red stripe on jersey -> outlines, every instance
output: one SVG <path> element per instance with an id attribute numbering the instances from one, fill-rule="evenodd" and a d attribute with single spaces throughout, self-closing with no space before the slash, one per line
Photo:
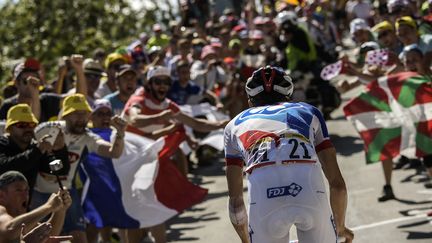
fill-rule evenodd
<path id="1" fill-rule="evenodd" d="M 315 145 L 315 149 L 316 153 L 320 153 L 319 152 L 328 148 L 334 147 L 331 141 L 329 140 L 331 139 L 327 139 L 325 140 L 318 145 L 316 147 Z"/>
<path id="2" fill-rule="evenodd" d="M 227 166 L 232 165 L 236 166 L 243 167 L 244 163 L 243 159 L 239 158 L 225 158 L 226 164 Z"/>

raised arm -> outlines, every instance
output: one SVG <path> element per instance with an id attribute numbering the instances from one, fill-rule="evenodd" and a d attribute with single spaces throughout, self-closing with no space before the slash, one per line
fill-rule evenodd
<path id="1" fill-rule="evenodd" d="M 123 152 L 124 144 L 124 135 L 125 129 L 127 124 L 125 120 L 124 120 L 118 116 L 114 116 L 111 121 L 111 125 L 116 129 L 116 135 L 114 140 L 111 144 L 107 142 L 102 139 L 97 140 L 98 145 L 98 149 L 97 153 L 102 156 L 104 157 L 113 158 L 119 158 Z"/>
<path id="2" fill-rule="evenodd" d="M 227 120 L 214 122 L 203 119 L 198 119 L 190 116 L 182 112 L 178 112 L 174 117 L 174 119 L 178 120 L 179 122 L 184 124 L 190 127 L 195 130 L 202 132 L 207 132 L 215 130 L 222 128 L 224 128 L 229 121 Z"/>
<path id="3" fill-rule="evenodd" d="M 147 126 L 151 125 L 155 123 L 158 123 L 162 121 L 167 121 L 172 117 L 172 113 L 171 110 L 165 110 L 159 113 L 152 115 L 146 115 L 140 114 L 141 112 L 140 108 L 134 106 L 129 109 L 129 121 L 131 125 L 138 128 Z"/>
<path id="4" fill-rule="evenodd" d="M 77 77 L 76 88 L 76 93 L 79 93 L 84 95 L 87 96 L 88 90 L 88 89 L 85 76 L 84 74 L 83 63 L 83 56 L 81 55 L 75 54 L 71 56 L 70 61 L 71 59 L 71 64 L 75 71 Z"/>

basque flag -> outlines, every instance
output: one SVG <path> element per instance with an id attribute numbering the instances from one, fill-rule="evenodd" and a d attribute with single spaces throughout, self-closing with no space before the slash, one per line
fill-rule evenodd
<path id="1" fill-rule="evenodd" d="M 358 96 L 351 100 L 343 109 L 347 119 L 351 121 L 363 140 L 367 163 L 376 162 L 394 158 L 401 154 L 411 157 L 421 157 L 432 154 L 432 81 L 430 77 L 426 76 L 422 76 L 413 72 L 405 72 L 383 77 L 368 84 L 367 89 Z"/>

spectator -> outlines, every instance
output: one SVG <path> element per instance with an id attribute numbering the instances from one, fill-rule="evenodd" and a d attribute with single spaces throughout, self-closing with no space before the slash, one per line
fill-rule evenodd
<path id="1" fill-rule="evenodd" d="M 65 212 L 71 204 L 71 198 L 67 190 L 60 190 L 55 194 L 51 194 L 49 198 L 39 207 L 27 213 L 28 197 L 28 184 L 26 178 L 20 172 L 14 171 L 9 171 L 0 175 L 0 243 L 15 242 L 19 242 L 21 230 L 24 235 L 23 240 L 26 242 L 44 242 L 52 236 L 59 235 L 64 221 Z M 38 241 L 30 241 L 30 238 L 35 236 L 35 231 L 30 231 L 39 227 L 44 227 L 42 234 L 37 234 Z M 38 225 L 39 221 L 51 214 L 47 224 Z M 63 239 L 70 239 L 69 237 Z"/>
<path id="2" fill-rule="evenodd" d="M 182 123 L 189 126 L 195 130 L 205 132 L 218 129 L 224 127 L 227 121 L 215 122 L 211 122 L 191 117 L 180 111 L 179 106 L 166 97 L 169 91 L 172 82 L 169 69 L 161 66 L 154 66 L 149 69 L 147 76 L 148 83 L 145 87 L 138 89 L 136 93 L 130 98 L 125 107 L 125 113 L 128 117 L 131 125 L 128 130 L 137 134 L 154 139 L 168 134 L 179 129 L 176 123 Z M 161 243 L 166 242 L 165 224 L 161 224 L 153 227 L 151 231 L 157 243 Z M 186 166 L 182 172 L 188 171 Z M 185 165 L 178 165 L 178 168 Z"/>
<path id="3" fill-rule="evenodd" d="M 118 72 L 121 65 L 125 64 L 129 61 L 128 60 L 125 56 L 119 53 L 112 53 L 107 56 L 107 57 L 105 61 L 105 66 L 107 74 L 107 81 L 100 84 L 95 96 L 98 97 L 103 97 L 116 91 L 117 89 L 115 80 L 116 78 L 116 72 Z"/>
<path id="4" fill-rule="evenodd" d="M 93 60 L 94 60 L 98 62 L 102 65 L 105 61 L 106 55 L 107 57 L 105 50 L 101 48 L 97 48 L 93 53 L 93 58 L 92 56 Z"/>
<path id="5" fill-rule="evenodd" d="M 169 43 L 169 38 L 167 35 L 162 33 L 162 28 L 160 24 L 154 24 L 152 29 L 154 34 L 153 36 L 149 38 L 146 48 L 149 49 L 154 46 L 161 46 L 162 48 L 167 46 Z"/>
<path id="6" fill-rule="evenodd" d="M 208 45 L 202 49 L 201 56 L 201 60 L 194 63 L 191 67 L 191 77 L 199 86 L 205 90 L 213 90 L 217 84 L 224 84 L 227 78 L 224 70 L 221 65 L 222 63 L 217 58 L 217 54 L 213 47 Z"/>
<path id="7" fill-rule="evenodd" d="M 370 21 L 373 19 L 371 19 L 374 13 L 373 11 L 373 7 L 368 1 L 360 0 L 351 0 L 347 2 L 346 7 L 346 11 L 348 14 L 348 18 L 351 19 L 358 18 L 362 19 L 366 21 Z"/>
<path id="8" fill-rule="evenodd" d="M 106 76 L 106 75 L 101 64 L 93 59 L 89 58 L 84 60 L 84 62 L 77 63 L 76 67 L 75 64 L 77 62 L 71 62 L 75 70 L 84 68 L 85 84 L 86 85 L 82 85 L 78 80 L 77 87 L 70 90 L 66 93 L 69 95 L 76 93 L 81 93 L 85 95 L 89 104 L 92 105 L 95 99 L 99 98 L 96 93 L 100 85 L 100 81 L 101 77 Z"/>
<path id="9" fill-rule="evenodd" d="M 357 46 L 361 46 L 361 45 L 366 42 L 374 40 L 373 39 L 371 34 L 369 25 L 362 19 L 357 18 L 357 19 L 352 20 L 350 23 L 350 33 Z"/>
<path id="10" fill-rule="evenodd" d="M 288 12 L 284 12 L 279 14 L 279 30 L 284 41 L 288 44 L 285 50 L 286 56 L 288 61 L 287 70 L 293 71 L 298 68 L 298 65 L 308 66 L 309 65 L 317 60 L 317 53 L 313 42 L 307 31 L 300 27 L 296 19 L 291 16 L 296 14 Z"/>
<path id="11" fill-rule="evenodd" d="M 378 42 L 381 47 L 387 49 L 392 52 L 398 55 L 402 52 L 403 47 L 402 43 L 398 40 L 393 26 L 390 22 L 386 21 L 382 21 L 376 25 L 372 28 L 372 32 L 376 35 L 376 38 Z"/>
<path id="12" fill-rule="evenodd" d="M 60 121 L 41 124 L 40 126 L 44 126 L 60 128 L 64 132 L 65 140 L 69 154 L 70 169 L 68 175 L 60 178 L 64 186 L 69 189 L 73 200 L 71 207 L 67 212 L 63 231 L 74 236 L 74 242 L 87 242 L 85 232 L 85 224 L 79 196 L 75 186 L 73 183 L 78 165 L 87 152 L 94 152 L 102 156 L 113 158 L 119 157 L 122 153 L 124 142 L 123 142 L 125 123 L 120 117 L 114 117 L 112 124 L 116 129 L 115 141 L 111 144 L 105 141 L 101 138 L 88 130 L 86 128 L 91 110 L 85 98 L 82 94 L 69 95 L 64 99 L 62 108 L 61 117 L 64 121 Z M 43 204 L 52 192 L 55 192 L 58 186 L 56 178 L 49 174 L 40 171 L 37 178 L 34 194 L 34 199 L 31 204 L 31 209 Z"/>
<path id="13" fill-rule="evenodd" d="M 5 129 L 7 134 L 0 137 L 0 174 L 13 170 L 21 172 L 26 178 L 29 188 L 31 198 L 38 171 L 50 172 L 49 163 L 54 158 L 62 160 L 65 165 L 62 170 L 58 172 L 61 176 L 68 173 L 70 167 L 68 161 L 68 156 L 67 149 L 64 143 L 63 135 L 61 132 L 53 144 L 48 141 L 49 137 L 43 137 L 38 141 L 33 140 L 34 134 L 34 129 L 38 122 L 34 115 L 32 114 L 31 109 L 27 104 L 19 104 L 9 108 Z"/>
<path id="14" fill-rule="evenodd" d="M 216 95 L 212 92 L 208 90 L 204 90 L 194 82 L 190 78 L 190 71 L 188 62 L 180 61 L 177 66 L 178 79 L 173 81 L 173 83 L 167 97 L 179 105 L 184 105 L 190 102 L 194 102 L 188 98 L 195 97 L 200 100 L 204 96 L 208 101 L 209 100 L 211 104 L 215 105 L 221 108 L 222 105 Z"/>
<path id="15" fill-rule="evenodd" d="M 397 35 L 399 39 L 405 47 L 414 44 L 418 44 L 418 49 L 422 51 L 424 58 L 425 66 L 429 67 L 431 65 L 432 57 L 432 35 L 428 34 L 420 35 L 418 34 L 417 27 L 416 23 L 413 18 L 408 16 L 404 16 L 396 20 L 395 26 Z M 400 55 L 399 58 L 402 59 L 402 55 Z"/>
<path id="16" fill-rule="evenodd" d="M 39 74 L 40 64 L 36 60 L 28 58 L 25 62 L 19 63 L 14 69 L 14 77 L 15 85 L 17 88 L 17 95 L 5 100 L 0 108 L 0 119 L 6 119 L 8 110 L 14 105 L 22 103 L 28 104 L 32 109 L 32 111 L 38 121 L 46 121 L 56 118 L 60 109 L 60 102 L 62 97 L 59 95 L 51 93 L 47 93 L 39 94 L 40 81 Z"/>
<path id="17" fill-rule="evenodd" d="M 117 91 L 104 97 L 104 98 L 110 102 L 113 111 L 115 115 L 121 115 L 122 112 L 126 103 L 130 97 L 135 91 L 137 87 L 137 74 L 131 66 L 127 64 L 123 64 L 125 65 L 120 66 L 119 71 L 116 76 Z"/>

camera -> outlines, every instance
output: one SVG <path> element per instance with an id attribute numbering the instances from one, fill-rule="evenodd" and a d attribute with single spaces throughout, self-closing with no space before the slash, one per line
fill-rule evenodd
<path id="1" fill-rule="evenodd" d="M 50 170 L 54 173 L 57 172 L 63 168 L 63 165 L 61 160 L 57 159 L 52 161 L 49 163 Z"/>

